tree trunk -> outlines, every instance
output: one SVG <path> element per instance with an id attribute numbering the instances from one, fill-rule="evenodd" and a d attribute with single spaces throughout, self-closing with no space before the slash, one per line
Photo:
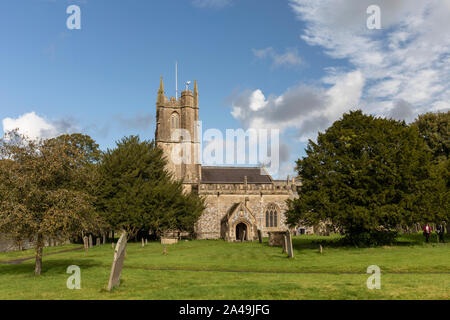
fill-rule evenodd
<path id="1" fill-rule="evenodd" d="M 42 262 L 43 244 L 43 240 L 41 235 L 38 235 L 38 237 L 36 243 L 36 254 L 35 271 L 35 275 L 39 275 L 41 274 L 42 266 Z"/>

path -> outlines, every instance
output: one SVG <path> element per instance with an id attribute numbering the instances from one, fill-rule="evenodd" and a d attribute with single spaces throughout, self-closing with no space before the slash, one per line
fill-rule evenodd
<path id="1" fill-rule="evenodd" d="M 18 259 L 7 261 L 0 261 L 0 264 L 20 264 L 25 261 L 34 259 L 37 257 L 33 256 L 31 257 L 30 257 Z M 42 255 L 44 256 L 48 256 L 66 252 L 74 251 L 83 249 L 85 247 L 76 247 L 78 248 L 67 249 L 54 252 L 52 252 Z"/>

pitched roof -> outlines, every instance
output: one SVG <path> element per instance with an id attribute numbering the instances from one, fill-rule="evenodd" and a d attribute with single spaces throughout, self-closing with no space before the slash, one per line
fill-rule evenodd
<path id="1" fill-rule="evenodd" d="M 252 184 L 272 184 L 272 178 L 264 168 L 258 167 L 218 167 L 202 166 L 202 176 L 201 183 L 244 183 L 244 177 L 247 176 L 247 183 Z"/>

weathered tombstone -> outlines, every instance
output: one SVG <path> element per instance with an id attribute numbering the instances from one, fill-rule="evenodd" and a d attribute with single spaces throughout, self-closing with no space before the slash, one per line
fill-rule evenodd
<path id="1" fill-rule="evenodd" d="M 321 255 L 323 250 L 322 245 L 321 244 L 320 246 L 319 244 L 319 251 Z"/>
<path id="2" fill-rule="evenodd" d="M 287 250 L 289 258 L 294 258 L 293 248 L 292 243 L 292 239 L 289 229 L 287 232 L 286 230 L 287 246 Z"/>
<path id="3" fill-rule="evenodd" d="M 259 243 L 262 243 L 263 242 L 262 238 L 262 234 L 261 230 L 257 229 L 259 230 L 257 230 Z"/>
<path id="4" fill-rule="evenodd" d="M 145 239 L 145 244 L 147 247 L 148 243 L 148 239 Z"/>
<path id="5" fill-rule="evenodd" d="M 99 246 L 101 242 L 100 243 L 100 239 L 98 236 L 96 239 L 96 246 Z"/>
<path id="6" fill-rule="evenodd" d="M 283 251 L 281 252 L 286 253 L 287 253 L 287 236 L 285 235 L 284 234 L 283 239 L 282 245 Z"/>
<path id="7" fill-rule="evenodd" d="M 121 236 L 115 248 L 113 264 L 111 270 L 110 277 L 107 290 L 111 291 L 113 287 L 120 285 L 120 278 L 123 266 L 123 263 L 126 255 L 127 235 L 125 231 L 123 231 Z"/>
<path id="8" fill-rule="evenodd" d="M 141 239 L 142 245 L 143 248 L 145 245 L 144 238 Z"/>
<path id="9" fill-rule="evenodd" d="M 246 234 L 246 230 L 243 230 L 242 235 L 241 242 L 243 242 L 245 238 Z"/>
<path id="10" fill-rule="evenodd" d="M 87 236 L 84 236 L 83 238 L 84 248 L 86 252 L 88 252 L 89 244 L 89 240 Z"/>
<path id="11" fill-rule="evenodd" d="M 89 248 L 93 248 L 93 240 L 92 235 L 89 235 Z"/>
<path id="12" fill-rule="evenodd" d="M 114 242 L 112 242 L 112 247 L 114 250 Z"/>

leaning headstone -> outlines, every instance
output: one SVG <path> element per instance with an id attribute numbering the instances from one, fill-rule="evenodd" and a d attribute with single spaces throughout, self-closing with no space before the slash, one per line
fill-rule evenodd
<path id="1" fill-rule="evenodd" d="M 257 229 L 259 230 L 257 230 L 259 243 L 262 243 L 263 242 L 262 238 L 262 234 L 261 230 Z"/>
<path id="2" fill-rule="evenodd" d="M 89 246 L 89 240 L 87 236 L 84 236 L 83 238 L 84 248 L 86 252 L 88 252 Z"/>
<path id="3" fill-rule="evenodd" d="M 281 252 L 286 253 L 287 253 L 287 237 L 285 234 L 283 237 L 282 248 L 283 246 L 283 251 Z"/>
<path id="4" fill-rule="evenodd" d="M 93 248 L 93 240 L 92 235 L 89 235 L 89 248 Z"/>
<path id="5" fill-rule="evenodd" d="M 293 248 L 292 243 L 292 239 L 291 235 L 289 231 L 286 231 L 287 245 L 287 249 L 289 258 L 294 258 Z"/>
<path id="6" fill-rule="evenodd" d="M 124 230 L 116 246 L 114 254 L 114 258 L 111 270 L 110 277 L 107 290 L 111 291 L 113 287 L 120 285 L 120 278 L 123 266 L 123 264 L 126 254 L 127 236 Z"/>

